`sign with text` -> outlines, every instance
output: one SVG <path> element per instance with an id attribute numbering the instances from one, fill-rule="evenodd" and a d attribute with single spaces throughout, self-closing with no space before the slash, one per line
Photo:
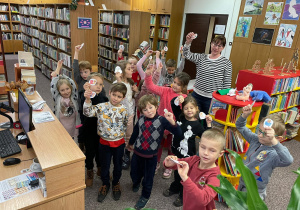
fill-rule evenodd
<path id="1" fill-rule="evenodd" d="M 78 17 L 78 28 L 81 29 L 92 29 L 92 18 L 90 18 Z"/>

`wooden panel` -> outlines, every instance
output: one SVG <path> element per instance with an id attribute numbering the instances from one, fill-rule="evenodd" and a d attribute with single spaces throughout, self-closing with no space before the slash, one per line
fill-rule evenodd
<path id="1" fill-rule="evenodd" d="M 13 41 L 14 40 L 3 40 L 3 45 L 5 54 L 6 53 L 10 53 L 14 52 Z"/>
<path id="2" fill-rule="evenodd" d="M 106 4 L 105 5 L 108 10 L 112 9 L 112 1 L 110 0 L 95 0 L 97 1 L 93 1 L 96 8 L 101 9 L 103 9 L 102 4 Z"/>
<path id="3" fill-rule="evenodd" d="M 280 66 L 281 64 L 282 58 L 284 59 L 283 61 L 283 65 L 286 61 L 286 63 L 289 63 L 292 57 L 293 53 L 293 51 L 291 49 L 279 47 L 272 47 L 269 56 L 269 58 L 273 58 L 274 64 L 275 62 L 275 66 Z"/>
<path id="4" fill-rule="evenodd" d="M 23 51 L 23 41 L 21 40 L 13 40 L 14 46 L 14 52 Z"/>
<path id="5" fill-rule="evenodd" d="M 111 6 L 112 8 L 110 9 L 119 10 L 130 10 L 131 6 L 131 0 L 111 0 Z"/>
<path id="6" fill-rule="evenodd" d="M 143 11 L 148 12 L 156 12 L 157 10 L 157 4 L 156 0 L 143 0 Z"/>
<path id="7" fill-rule="evenodd" d="M 138 11 L 142 11 L 143 9 L 143 1 L 139 0 L 132 0 L 131 6 L 131 10 Z"/>
<path id="8" fill-rule="evenodd" d="M 139 36 L 139 35 L 141 32 L 140 28 L 143 23 L 141 19 L 141 14 L 142 12 L 135 11 L 131 11 L 130 14 L 130 34 L 134 34 L 134 36 L 140 37 Z M 140 43 L 140 40 L 136 38 L 134 39 L 130 38 L 129 41 L 129 50 L 128 54 L 131 55 L 134 53 L 134 52 L 138 47 Z M 147 28 L 148 36 L 149 36 L 150 18 L 149 16 L 148 26 Z M 148 38 L 147 38 L 143 40 L 148 40 Z M 132 38 L 133 35 L 131 35 Z"/>
<path id="9" fill-rule="evenodd" d="M 157 7 L 156 11 L 160 13 L 171 13 L 172 8 L 172 4 L 173 4 L 176 2 L 173 0 L 173 3 L 172 0 L 157 0 Z"/>
<path id="10" fill-rule="evenodd" d="M 249 55 L 246 64 L 245 68 L 247 69 L 251 69 L 256 59 L 257 60 L 261 60 L 261 67 L 263 68 L 265 64 L 268 60 L 270 52 L 271 46 L 267 45 L 257 44 L 251 44 L 250 50 L 249 51 Z"/>
<path id="11" fill-rule="evenodd" d="M 230 59 L 232 63 L 232 87 L 235 87 L 235 83 L 237 74 L 238 74 L 239 70 L 245 69 L 246 64 L 249 52 L 250 46 L 250 44 L 249 43 L 245 43 L 233 42 L 233 46 L 231 52 Z"/>
<path id="12" fill-rule="evenodd" d="M 80 191 L 73 193 L 70 194 L 57 199 L 51 202 L 46 203 L 42 205 L 37 206 L 29 209 L 32 210 L 72 210 L 76 209 L 80 210 L 84 210 L 85 209 L 84 194 L 84 190 L 80 190 Z"/>

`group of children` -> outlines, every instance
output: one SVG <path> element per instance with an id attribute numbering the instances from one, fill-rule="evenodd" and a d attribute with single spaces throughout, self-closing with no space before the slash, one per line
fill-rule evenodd
<path id="1" fill-rule="evenodd" d="M 127 169 L 131 163 L 132 192 L 138 192 L 142 184 L 142 193 L 135 206 L 137 210 L 145 207 L 151 195 L 154 177 L 160 165 L 163 144 L 168 146 L 168 155 L 164 161 L 164 178 L 169 178 L 174 170 L 174 180 L 168 189 L 163 191 L 163 195 L 167 197 L 176 194 L 180 194 L 174 202 L 175 207 L 183 205 L 183 209 L 215 209 L 214 198 L 217 194 L 207 184 L 218 186 L 220 183 L 216 176 L 221 172 L 215 161 L 224 154 L 225 140 L 223 133 L 217 129 L 211 128 L 212 118 L 206 114 L 206 124 L 205 129 L 199 117 L 199 111 L 196 100 L 187 93 L 187 86 L 191 76 L 183 72 L 184 56 L 178 69 L 174 60 L 164 61 L 164 52 L 156 51 L 156 59 L 151 59 L 144 73 L 142 63 L 155 52 L 149 50 L 143 58 L 137 62 L 136 58 L 132 57 L 125 61 L 120 50 L 117 66 L 118 70 L 115 74 L 116 80 L 112 85 L 107 96 L 104 90 L 104 77 L 99 73 L 91 73 L 91 65 L 85 61 L 78 62 L 78 55 L 82 46 L 78 44 L 75 48 L 73 68 L 76 83 L 70 78 L 64 75 L 59 75 L 64 61 L 58 61 L 56 70 L 52 72 L 51 91 L 55 104 L 55 114 L 72 137 L 78 136 L 76 132 L 79 129 L 78 142 L 81 149 L 85 149 L 87 174 L 86 179 L 86 186 L 92 186 L 94 173 L 94 159 L 97 165 L 97 175 L 101 177 L 102 183 L 98 193 L 98 201 L 103 202 L 110 189 L 110 182 L 112 182 L 112 193 L 114 200 L 120 200 L 121 194 L 120 179 L 122 175 L 122 169 Z M 247 141 L 251 144 L 246 154 L 246 163 L 250 169 L 260 166 L 260 174 L 263 180 L 258 186 L 261 197 L 265 198 L 267 183 L 274 167 L 289 165 L 293 160 L 287 149 L 279 143 L 278 139 L 282 138 L 284 126 L 279 118 L 272 118 L 274 122 L 272 128 L 264 128 L 261 122 L 258 135 L 251 132 L 246 126 L 246 118 L 251 112 L 251 105 L 243 108 L 244 113 L 237 121 L 236 126 Z M 195 141 L 196 136 L 202 137 L 199 145 L 198 156 Z M 112 158 L 114 167 L 112 175 L 110 177 L 110 168 Z M 241 179 L 240 190 L 246 189 Z M 130 157 L 131 150 L 133 152 L 131 162 Z"/>

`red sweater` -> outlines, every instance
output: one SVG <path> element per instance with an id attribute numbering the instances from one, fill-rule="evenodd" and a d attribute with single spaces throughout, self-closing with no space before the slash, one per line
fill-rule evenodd
<path id="1" fill-rule="evenodd" d="M 170 87 L 165 87 L 154 85 L 153 81 L 152 80 L 152 76 L 150 76 L 146 75 L 145 80 L 145 84 L 148 90 L 156 95 L 160 96 L 160 104 L 157 112 L 158 112 L 159 115 L 164 116 L 164 109 L 166 109 L 170 112 L 173 113 L 172 111 L 171 104 L 171 100 L 175 97 L 179 96 L 180 94 L 175 93 Z M 181 94 L 184 98 L 188 95 L 185 94 Z"/>
<path id="2" fill-rule="evenodd" d="M 220 186 L 220 182 L 217 177 L 220 173 L 219 165 L 213 168 L 207 169 L 200 169 L 198 168 L 200 161 L 200 156 L 193 156 L 188 158 L 178 159 L 181 161 L 186 161 L 189 165 L 188 179 L 185 182 L 181 181 L 183 188 L 183 210 L 212 210 L 216 208 L 215 206 L 214 199 L 217 194 L 213 189 L 206 185 L 202 186 L 198 182 L 205 182 L 205 184 L 209 184 L 215 186 Z M 172 169 L 177 169 L 177 165 L 175 165 Z"/>

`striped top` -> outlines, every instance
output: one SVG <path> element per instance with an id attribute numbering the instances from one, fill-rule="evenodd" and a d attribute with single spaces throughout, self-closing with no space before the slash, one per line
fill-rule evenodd
<path id="1" fill-rule="evenodd" d="M 183 50 L 183 54 L 187 59 L 196 64 L 196 81 L 194 86 L 194 90 L 197 94 L 208 98 L 212 98 L 212 93 L 217 90 L 222 89 L 226 89 L 231 87 L 232 71 L 232 66 L 231 61 L 223 56 L 221 56 L 216 59 L 210 59 L 208 54 L 200 53 L 190 53 L 190 45 L 185 44 Z"/>

